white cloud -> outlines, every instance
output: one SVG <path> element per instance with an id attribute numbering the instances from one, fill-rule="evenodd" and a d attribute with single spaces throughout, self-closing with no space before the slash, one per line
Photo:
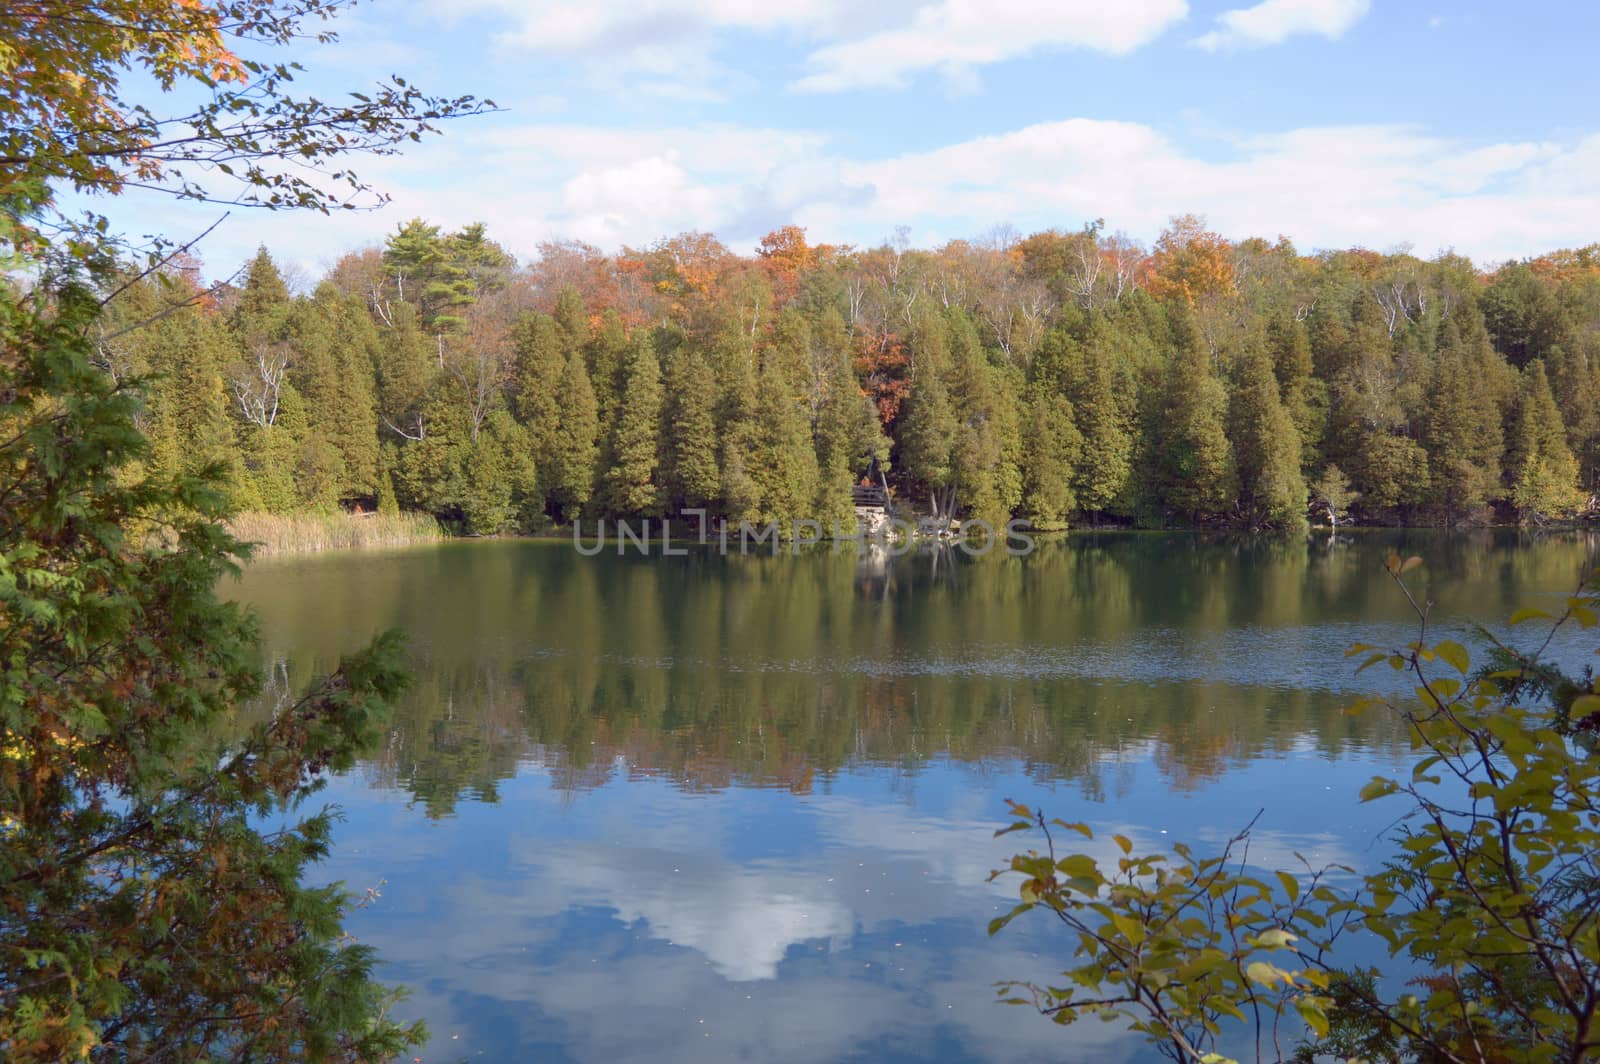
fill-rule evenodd
<path id="1" fill-rule="evenodd" d="M 554 54 L 590 51 L 611 52 L 658 45 L 715 28 L 766 32 L 819 25 L 833 16 L 839 5 L 833 0 L 787 0 L 783 4 L 764 0 L 591 0 L 583 5 L 557 0 L 460 0 L 450 8 L 450 14 L 488 13 L 508 20 L 512 27 L 496 35 L 496 41 L 503 46 Z"/>
<path id="2" fill-rule="evenodd" d="M 1600 201 L 1581 177 L 1600 137 L 1569 144 L 1515 142 L 1487 145 L 1461 144 L 1397 126 L 1316 127 L 1239 141 L 1228 159 L 1215 159 L 1185 151 L 1158 131 L 1138 124 L 1075 119 L 1041 124 L 930 151 L 846 166 L 843 179 L 875 189 L 873 200 L 848 212 L 819 209 L 818 215 L 841 227 L 853 216 L 875 217 L 878 230 L 895 217 L 916 221 L 925 237 L 969 234 L 998 219 L 1025 227 L 1075 223 L 1098 217 L 1150 239 L 1175 212 L 1201 211 L 1220 232 L 1233 237 L 1288 234 L 1304 247 L 1363 246 L 1382 248 L 1406 241 L 1425 249 L 1455 248 L 1484 260 L 1521 256 L 1585 241 L 1600 223 Z"/>
<path id="3" fill-rule="evenodd" d="M 1082 48 L 1120 56 L 1145 44 L 1188 13 L 1187 0 L 1126 0 L 1112 5 L 1099 0 L 939 0 L 918 9 L 908 23 L 857 39 L 830 44 L 813 52 L 806 61 L 812 72 L 793 84 L 801 92 L 830 92 L 859 88 L 900 86 L 916 73 L 935 70 L 966 84 L 975 68 L 1046 48 Z"/>
<path id="4" fill-rule="evenodd" d="M 1217 16 L 1218 27 L 1191 42 L 1205 50 L 1258 47 L 1278 44 L 1292 36 L 1304 34 L 1317 34 L 1331 39 L 1337 38 L 1368 13 L 1372 0 L 1265 0 L 1253 7 L 1229 10 Z"/>
<path id="5" fill-rule="evenodd" d="M 817 132 L 718 125 L 637 130 L 549 123 L 454 132 L 397 158 L 366 161 L 362 172 L 394 197 L 382 212 L 345 214 L 290 225 L 268 213 L 237 211 L 201 248 L 218 273 L 245 259 L 259 241 L 313 271 L 347 251 L 381 239 L 403 220 L 419 215 L 451 228 L 482 219 L 511 251 L 530 258 L 541 240 L 575 237 L 612 250 L 693 229 L 715 232 L 734 247 L 751 247 L 764 231 L 792 222 L 808 227 L 814 241 L 872 243 L 903 222 L 921 244 L 974 235 L 1004 221 L 1025 230 L 1101 219 L 1142 239 L 1153 239 L 1171 215 L 1195 210 L 1228 237 L 1289 235 L 1302 248 L 1411 244 L 1426 253 L 1452 247 L 1485 263 L 1586 243 L 1600 226 L 1600 203 L 1590 177 L 1600 162 L 1600 133 L 1565 141 L 1464 142 L 1393 125 L 1311 127 L 1206 144 L 1202 154 L 1146 124 L 1080 118 L 1039 124 L 920 152 L 851 159 Z M 194 234 L 216 219 L 219 211 L 131 195 L 111 204 L 126 230 Z"/>

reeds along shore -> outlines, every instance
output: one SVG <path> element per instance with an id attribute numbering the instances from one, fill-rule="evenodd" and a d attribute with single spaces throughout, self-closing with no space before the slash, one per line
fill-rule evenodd
<path id="1" fill-rule="evenodd" d="M 241 540 L 255 544 L 256 558 L 335 551 L 394 548 L 439 541 L 445 537 L 436 521 L 429 515 L 412 513 L 346 513 L 280 515 L 257 512 L 243 512 L 229 521 L 230 532 Z"/>

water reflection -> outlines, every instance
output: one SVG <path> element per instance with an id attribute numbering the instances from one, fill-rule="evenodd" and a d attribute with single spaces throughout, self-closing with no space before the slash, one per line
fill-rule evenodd
<path id="1" fill-rule="evenodd" d="M 1365 536 L 1340 544 L 1131 535 L 1072 538 L 1025 558 L 908 557 L 873 566 L 823 551 L 799 558 L 579 558 L 560 543 L 461 544 L 438 550 L 258 565 L 238 590 L 262 612 L 275 686 L 290 691 L 384 626 L 411 632 L 417 680 L 382 747 L 330 791 L 348 815 L 326 873 L 361 887 L 385 879 L 384 899 L 355 922 L 437 1033 L 424 1058 L 653 1059 L 1133 1059 L 1140 1046 L 1095 1023 L 1068 1031 L 993 1003 L 992 982 L 1058 971 L 1070 946 L 1043 926 L 991 942 L 983 924 L 1008 901 L 986 877 L 1015 840 L 991 838 L 1005 796 L 1038 803 L 1153 847 L 1177 839 L 1214 846 L 1264 808 L 1251 852 L 1265 863 L 1367 866 L 1389 814 L 1351 802 L 1354 789 L 1401 748 L 1391 723 L 1337 712 L 1352 679 L 1340 651 L 1353 638 L 1408 638 L 1410 622 L 1380 568 L 1388 548 L 1426 555 L 1425 587 L 1446 626 L 1569 589 L 1591 547 L 1581 536 L 1529 544 L 1487 533 L 1471 538 Z"/>

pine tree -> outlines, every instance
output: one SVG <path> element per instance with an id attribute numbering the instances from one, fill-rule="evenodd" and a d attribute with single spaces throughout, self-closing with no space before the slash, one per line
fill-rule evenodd
<path id="1" fill-rule="evenodd" d="M 331 509 L 341 496 L 345 475 L 343 454 L 333 439 L 344 415 L 344 388 L 341 370 L 334 348 L 333 323 L 326 307 L 302 300 L 292 308 L 288 343 L 292 353 L 288 366 L 288 379 L 303 404 L 304 426 L 297 434 L 300 442 L 295 465 L 296 492 L 308 505 L 321 509 Z"/>
<path id="2" fill-rule="evenodd" d="M 383 254 L 385 268 L 399 297 L 416 308 L 419 320 L 425 332 L 435 337 L 460 325 L 462 311 L 476 299 L 477 291 L 471 273 L 455 253 L 451 239 L 441 234 L 440 228 L 417 218 L 401 225 L 388 239 Z"/>
<path id="3" fill-rule="evenodd" d="M 621 516 L 649 516 L 656 513 L 662 501 L 658 476 L 660 454 L 660 425 L 662 406 L 662 381 L 653 343 L 648 334 L 640 331 L 629 346 L 622 374 L 623 384 L 605 454 L 605 469 L 601 485 L 601 500 L 611 513 Z"/>

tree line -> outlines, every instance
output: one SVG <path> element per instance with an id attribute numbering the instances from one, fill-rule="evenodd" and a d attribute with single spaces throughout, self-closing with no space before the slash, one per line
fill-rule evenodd
<path id="1" fill-rule="evenodd" d="M 102 322 L 98 354 L 112 376 L 149 378 L 144 424 L 155 464 L 170 471 L 224 462 L 244 508 L 277 512 L 344 507 L 426 511 L 465 534 L 525 533 L 595 517 L 640 518 L 700 509 L 727 521 L 853 523 L 850 487 L 881 472 L 901 503 L 938 518 L 1025 519 L 1044 529 L 1086 525 L 1303 529 L 1309 520 L 1442 525 L 1569 518 L 1589 504 L 1600 464 L 1600 254 L 1594 246 L 1482 270 L 1460 256 L 1346 250 L 1304 255 L 1285 239 L 1229 241 L 1185 215 L 1147 249 L 1097 223 L 1078 231 L 1008 232 L 919 251 L 900 234 L 875 249 L 810 244 L 797 226 L 774 231 L 747 257 L 698 232 L 611 254 L 575 242 L 548 243 L 523 267 L 477 223 L 452 233 L 418 219 L 399 226 L 382 247 L 350 253 L 298 296 L 264 247 L 230 283 L 201 289 L 192 261 L 131 282 Z"/>

